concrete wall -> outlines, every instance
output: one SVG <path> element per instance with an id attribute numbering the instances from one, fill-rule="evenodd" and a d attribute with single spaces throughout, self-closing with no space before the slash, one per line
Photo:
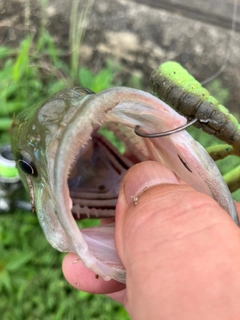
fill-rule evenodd
<path id="1" fill-rule="evenodd" d="M 240 88 L 240 56 L 239 13 L 237 19 L 236 30 L 231 43 L 230 40 L 233 2 L 224 0 L 203 0 L 199 1 L 181 0 L 95 0 L 93 6 L 86 29 L 86 33 L 81 48 L 81 63 L 95 70 L 99 69 L 109 57 L 121 62 L 126 79 L 130 74 L 137 74 L 143 78 L 145 89 L 148 90 L 148 81 L 150 73 L 160 63 L 167 60 L 177 60 L 187 68 L 200 82 L 213 74 L 222 66 L 229 48 L 230 51 L 229 61 L 223 73 L 219 76 L 224 86 L 229 88 L 230 96 L 228 107 L 233 111 L 239 113 Z M 0 0 L 0 42 L 15 45 L 24 34 L 24 19 L 26 0 Z M 47 27 L 57 43 L 64 51 L 65 58 L 68 59 L 69 49 L 69 21 L 72 2 L 68 0 L 48 0 L 48 6 L 44 9 Z M 41 7 L 37 0 L 30 0 L 31 10 L 29 31 L 34 34 L 38 32 L 40 23 Z M 89 1 L 81 0 L 79 8 L 79 15 Z"/>

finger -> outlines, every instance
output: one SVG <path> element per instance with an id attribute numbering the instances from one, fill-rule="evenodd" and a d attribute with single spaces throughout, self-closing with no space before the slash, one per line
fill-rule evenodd
<path id="1" fill-rule="evenodd" d="M 225 210 L 221 208 L 217 202 L 207 195 L 198 192 L 189 186 L 180 184 L 163 165 L 153 162 L 146 162 L 137 165 L 129 170 L 122 182 L 119 193 L 116 214 L 116 235 L 115 239 L 119 255 L 127 271 L 127 295 L 130 315 L 135 319 L 155 318 L 174 318 L 189 319 L 206 319 L 210 313 L 212 319 L 237 319 L 240 313 L 238 298 L 240 294 L 240 231 Z M 131 197 L 137 195 L 137 201 Z"/>
<path id="2" fill-rule="evenodd" d="M 63 273 L 67 281 L 74 287 L 79 290 L 86 291 L 84 292 L 103 294 L 115 292 L 124 289 L 125 285 L 114 280 L 106 281 L 99 277 L 92 271 L 84 266 L 82 262 L 78 260 L 78 256 L 72 253 L 68 253 L 64 258 L 62 266 Z"/>
<path id="3" fill-rule="evenodd" d="M 170 220 L 176 216 L 183 216 L 187 211 L 190 216 L 191 222 L 198 226 L 197 219 L 202 223 L 211 224 L 216 217 L 216 221 L 223 216 L 226 222 L 234 223 L 226 211 L 221 208 L 217 202 L 210 197 L 204 194 L 198 192 L 190 186 L 181 182 L 170 170 L 161 164 L 153 161 L 140 163 L 129 169 L 122 182 L 120 188 L 115 220 L 116 220 L 115 240 L 119 256 L 124 264 L 123 255 L 126 252 L 128 237 L 126 237 L 126 231 L 129 225 L 129 232 L 133 234 L 135 229 L 139 226 L 148 224 L 154 214 L 157 214 L 158 223 L 162 223 L 165 219 Z M 210 216 L 208 209 L 201 215 L 193 214 L 193 206 L 197 208 L 203 206 L 208 206 L 209 203 L 209 208 L 214 207 L 216 212 Z M 240 205 L 236 203 L 238 208 L 240 209 Z M 161 214 L 158 213 L 160 209 Z"/>
<path id="4" fill-rule="evenodd" d="M 173 172 L 158 162 L 150 161 L 146 161 L 146 162 L 138 164 L 128 170 L 121 183 L 117 205 L 115 220 L 116 221 L 115 238 L 118 253 L 121 259 L 125 248 L 124 238 L 125 232 L 123 229 L 128 223 L 127 221 L 131 218 L 129 212 L 136 214 L 132 218 L 135 226 L 139 223 L 141 219 L 145 219 L 146 214 L 138 214 L 140 209 L 142 212 L 143 197 L 147 196 L 147 201 L 150 206 L 149 210 L 151 211 L 151 201 L 152 196 L 150 191 L 153 186 L 164 185 L 172 184 L 175 185 L 181 185 L 184 187 L 191 188 L 187 184 L 182 182 Z M 155 208 L 153 208 L 155 212 Z"/>
<path id="5" fill-rule="evenodd" d="M 123 290 L 116 292 L 108 294 L 107 295 L 107 296 L 116 301 L 120 303 L 126 307 L 126 289 L 123 289 Z"/>

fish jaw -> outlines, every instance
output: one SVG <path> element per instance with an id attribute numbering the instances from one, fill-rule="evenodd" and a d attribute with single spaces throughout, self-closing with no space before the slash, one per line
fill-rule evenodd
<path id="1" fill-rule="evenodd" d="M 58 217 L 56 213 L 57 212 L 55 200 L 56 200 L 52 195 L 52 190 L 49 189 L 49 185 L 47 183 L 42 189 L 36 188 L 34 195 L 34 203 L 37 210 L 37 216 L 43 231 L 47 240 L 51 245 L 55 249 L 62 252 L 72 252 L 73 250 L 71 243 L 68 238 L 62 226 L 59 222 Z M 44 207 L 43 205 L 44 202 Z"/>

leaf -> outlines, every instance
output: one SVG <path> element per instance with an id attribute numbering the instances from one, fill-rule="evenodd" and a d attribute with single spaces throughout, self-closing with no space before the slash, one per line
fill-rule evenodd
<path id="1" fill-rule="evenodd" d="M 4 288 L 8 291 L 11 292 L 12 287 L 11 280 L 10 276 L 7 270 L 5 268 L 4 270 L 0 272 L 0 292 L 2 288 Z"/>
<path id="2" fill-rule="evenodd" d="M 94 82 L 94 76 L 92 72 L 87 69 L 82 67 L 82 68 L 79 69 L 79 82 L 81 85 L 82 86 L 89 89 L 94 90 L 92 87 Z"/>
<path id="3" fill-rule="evenodd" d="M 7 131 L 10 127 L 12 122 L 12 119 L 10 118 L 0 118 L 0 130 L 4 131 L 3 130 Z"/>
<path id="4" fill-rule="evenodd" d="M 33 257 L 33 253 L 25 253 L 20 251 L 18 252 L 12 252 L 6 260 L 6 269 L 10 271 L 15 271 L 19 269 L 24 265 L 28 263 Z"/>
<path id="5" fill-rule="evenodd" d="M 94 89 L 92 89 L 96 92 L 99 92 L 112 86 L 113 80 L 113 74 L 111 69 L 106 68 L 102 70 L 95 76 L 94 81 Z"/>
<path id="6" fill-rule="evenodd" d="M 32 41 L 31 37 L 28 37 L 22 41 L 21 46 L 20 52 L 13 67 L 13 78 L 16 82 L 17 81 L 22 77 L 26 70 L 30 68 L 29 61 L 29 52 Z"/>

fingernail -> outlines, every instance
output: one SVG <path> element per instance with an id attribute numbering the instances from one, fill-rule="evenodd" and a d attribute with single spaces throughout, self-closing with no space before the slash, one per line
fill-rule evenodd
<path id="1" fill-rule="evenodd" d="M 124 179 L 123 184 L 124 191 L 126 202 L 130 205 L 137 205 L 139 197 L 149 188 L 157 185 L 166 184 L 179 184 L 179 181 L 175 175 L 172 171 L 161 164 L 157 162 L 153 161 L 146 161 L 148 162 L 143 162 L 136 165 L 131 169 L 127 173 Z"/>

